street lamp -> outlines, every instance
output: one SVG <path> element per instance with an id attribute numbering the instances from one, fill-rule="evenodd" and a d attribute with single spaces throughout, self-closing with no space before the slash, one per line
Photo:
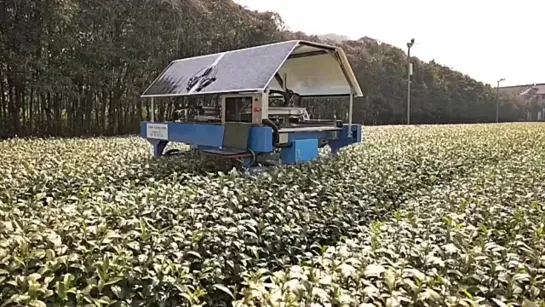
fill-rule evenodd
<path id="1" fill-rule="evenodd" d="M 497 81 L 497 87 L 496 104 L 496 123 L 500 122 L 499 121 L 499 90 L 500 82 L 505 81 L 505 78 L 503 78 Z"/>
<path id="2" fill-rule="evenodd" d="M 410 57 L 410 50 L 413 45 L 414 45 L 415 40 L 414 37 L 411 41 L 407 43 L 408 51 L 408 58 L 407 56 L 408 62 L 408 78 L 407 83 L 408 87 L 407 94 L 407 123 L 409 126 L 410 122 L 410 91 L 411 81 L 412 69 L 412 65 Z"/>

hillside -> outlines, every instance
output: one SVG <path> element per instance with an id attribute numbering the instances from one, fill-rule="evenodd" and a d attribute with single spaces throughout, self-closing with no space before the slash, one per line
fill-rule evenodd
<path id="1" fill-rule="evenodd" d="M 138 96 L 168 62 L 175 59 L 296 38 L 318 41 L 319 37 L 285 31 L 280 17 L 273 12 L 260 13 L 247 10 L 229 0 L 214 1 L 210 0 L 137 0 L 128 2 L 119 0 L 74 0 L 37 2 L 28 0 L 7 1 L 0 13 L 0 122 L 0 138 L 30 135 L 69 135 L 123 134 L 136 132 L 140 121 L 149 117 L 149 107 Z M 404 123 L 406 116 L 406 55 L 403 50 L 377 41 L 371 38 L 339 42 L 337 35 L 337 43 L 346 50 L 366 96 L 355 101 L 354 121 L 369 124 L 391 124 Z M 495 120 L 495 95 L 491 88 L 464 75 L 434 62 L 424 63 L 416 59 L 412 96 L 412 123 L 452 123 L 489 122 Z M 524 118 L 524 106 L 502 103 L 500 109 L 500 120 L 505 121 L 516 121 Z M 323 104 L 310 102 L 308 106 L 314 116 L 330 115 L 332 110 Z M 173 111 L 173 101 L 160 104 L 160 119 Z"/>
<path id="2" fill-rule="evenodd" d="M 347 36 L 337 34 L 333 33 L 328 33 L 330 34 L 318 35 L 318 37 L 319 39 L 325 41 L 330 40 L 334 41 L 338 43 L 342 43 L 342 42 L 350 40 L 351 39 Z"/>

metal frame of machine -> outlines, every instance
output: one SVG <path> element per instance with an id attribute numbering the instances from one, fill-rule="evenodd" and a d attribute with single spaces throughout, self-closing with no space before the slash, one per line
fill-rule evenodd
<path id="1" fill-rule="evenodd" d="M 141 135 L 153 145 L 154 156 L 163 156 L 168 142 L 183 142 L 202 152 L 228 158 L 239 159 L 245 167 L 255 166 L 259 158 L 279 151 L 281 164 L 293 164 L 316 159 L 320 147 L 329 145 L 333 153 L 348 145 L 362 142 L 362 125 L 352 123 L 353 96 L 362 96 L 361 90 L 344 53 L 341 48 L 305 41 L 296 40 L 173 61 L 152 83 L 141 96 L 151 99 L 152 119 L 141 123 Z M 155 98 L 166 97 L 194 97 L 205 94 L 218 96 L 217 107 L 203 106 L 194 106 L 181 110 L 185 117 L 182 121 L 154 122 Z M 305 109 L 296 103 L 306 97 L 333 97 L 350 96 L 349 120 L 347 124 L 334 119 L 328 120 L 311 119 Z M 279 100 L 281 105 L 275 105 Z"/>

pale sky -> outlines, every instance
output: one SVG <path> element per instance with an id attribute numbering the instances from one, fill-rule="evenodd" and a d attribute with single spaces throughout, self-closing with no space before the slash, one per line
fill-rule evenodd
<path id="1" fill-rule="evenodd" d="M 450 67 L 483 82 L 496 86 L 496 81 L 502 78 L 506 79 L 500 86 L 545 82 L 545 0 L 401 0 L 234 0 L 240 4 L 246 6 L 250 9 L 260 11 L 269 10 L 278 12 L 286 25 L 292 30 L 301 31 L 311 34 L 321 34 L 334 33 L 348 36 L 354 39 L 366 36 L 397 46 L 406 51 L 406 44 L 413 36 L 416 42 L 410 53 L 424 61 L 434 60 L 439 63 Z"/>

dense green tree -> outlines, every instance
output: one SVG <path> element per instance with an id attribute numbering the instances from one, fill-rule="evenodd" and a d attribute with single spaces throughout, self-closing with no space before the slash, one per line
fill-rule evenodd
<path id="1" fill-rule="evenodd" d="M 319 41 L 320 37 L 286 31 L 279 16 L 272 12 L 260 13 L 248 10 L 228 0 L 44 0 L 40 1 L 20 0 L 4 0 L 0 5 L 0 139 L 17 135 L 62 136 L 133 133 L 138 131 L 138 123 L 149 115 L 149 107 L 139 98 L 140 94 L 170 60 L 262 44 L 288 39 L 303 39 Z M 329 42 L 341 45 L 346 51 L 366 96 L 355 101 L 354 121 L 369 124 L 402 124 L 406 118 L 406 55 L 403 50 L 370 38 L 363 38 L 357 41 Z M 464 75 L 433 62 L 425 63 L 413 58 L 415 69 L 413 83 L 411 116 L 414 123 L 443 123 L 486 122 L 495 121 L 495 94 L 491 88 Z M 515 121 L 524 119 L 528 106 L 501 101 L 501 121 Z M 323 118 L 331 114 L 331 105 L 310 100 L 306 104 L 314 116 Z M 160 119 L 171 113 L 177 100 L 160 104 L 158 114 Z M 346 116 L 347 100 L 336 111 L 341 117 Z"/>

